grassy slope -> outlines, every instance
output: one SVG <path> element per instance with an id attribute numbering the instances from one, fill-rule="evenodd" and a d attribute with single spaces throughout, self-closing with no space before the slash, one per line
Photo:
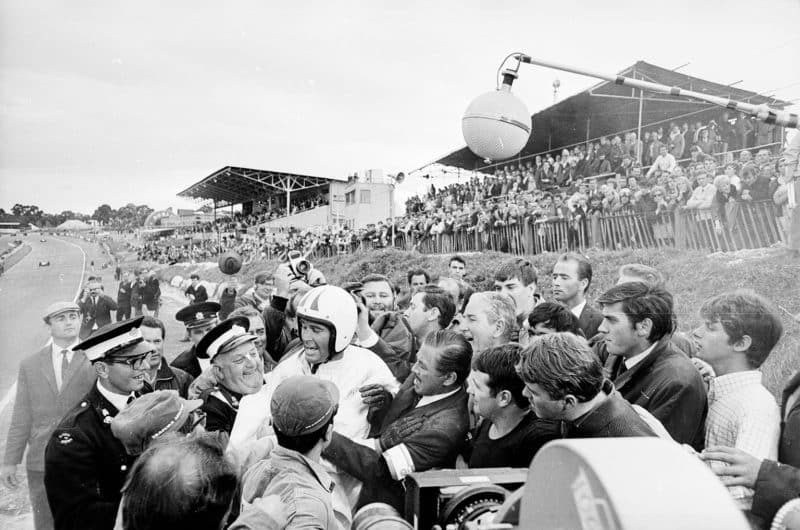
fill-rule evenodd
<path id="1" fill-rule="evenodd" d="M 680 330 L 688 331 L 698 324 L 697 310 L 705 298 L 728 289 L 744 287 L 752 288 L 794 313 L 800 312 L 800 262 L 788 259 L 775 250 L 749 251 L 733 254 L 720 254 L 708 256 L 702 253 L 671 250 L 597 251 L 587 254 L 594 266 L 594 279 L 588 296 L 593 299 L 616 282 L 616 271 L 621 264 L 638 262 L 656 267 L 666 275 L 668 288 L 675 296 Z M 331 283 L 337 284 L 349 280 L 357 280 L 368 273 L 385 273 L 401 285 L 405 286 L 405 273 L 412 268 L 422 268 L 436 275 L 444 273 L 447 266 L 448 256 L 421 254 L 389 250 L 322 259 L 314 264 L 324 272 Z M 800 325 L 781 312 L 786 334 L 763 368 L 767 386 L 777 395 L 788 375 L 800 366 Z M 466 255 L 468 266 L 468 279 L 479 288 L 488 288 L 492 269 L 509 255 L 493 252 Z M 550 292 L 549 272 L 556 254 L 541 254 L 527 257 L 539 271 L 539 290 L 547 297 Z M 256 271 L 274 269 L 278 262 L 261 262 L 247 265 L 238 276 L 240 280 L 250 283 Z M 215 268 L 202 270 L 202 278 L 219 282 L 224 276 Z M 169 278 L 175 274 L 186 275 L 193 268 L 171 267 L 162 272 L 162 277 Z"/>

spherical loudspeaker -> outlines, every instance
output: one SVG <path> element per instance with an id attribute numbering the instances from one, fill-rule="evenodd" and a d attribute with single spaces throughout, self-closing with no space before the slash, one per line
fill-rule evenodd
<path id="1" fill-rule="evenodd" d="M 508 159 L 518 154 L 526 145 L 531 133 L 531 118 L 524 103 L 507 90 L 497 90 L 482 94 L 470 103 L 462 120 L 462 132 L 467 145 L 471 151 L 481 158 L 496 161 Z"/>
<path id="2" fill-rule="evenodd" d="M 220 271 L 224 274 L 231 275 L 238 273 L 242 267 L 242 259 L 236 252 L 228 252 L 223 254 L 219 258 L 218 263 Z"/>

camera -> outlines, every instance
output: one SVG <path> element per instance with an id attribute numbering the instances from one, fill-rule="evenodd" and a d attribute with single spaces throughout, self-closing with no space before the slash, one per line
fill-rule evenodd
<path id="1" fill-rule="evenodd" d="M 435 470 L 410 474 L 406 479 L 405 517 L 407 521 L 412 522 L 415 528 L 424 529 L 438 527 L 442 529 L 464 529 L 480 522 L 491 521 L 511 492 L 524 485 L 528 474 L 528 468 L 483 468 L 477 469 Z"/>
<path id="2" fill-rule="evenodd" d="M 310 261 L 304 258 L 302 254 L 299 251 L 293 250 L 287 252 L 287 260 L 289 268 L 293 276 L 298 280 L 307 280 L 309 272 L 312 270 L 313 266 Z"/>

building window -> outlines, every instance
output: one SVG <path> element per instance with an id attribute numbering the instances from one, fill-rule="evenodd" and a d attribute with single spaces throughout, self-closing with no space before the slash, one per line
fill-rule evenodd
<path id="1" fill-rule="evenodd" d="M 348 192 L 345 195 L 345 204 L 348 205 L 355 204 L 355 190 Z"/>
<path id="2" fill-rule="evenodd" d="M 360 190 L 360 201 L 358 201 L 362 204 L 370 204 L 371 200 L 371 190 Z"/>

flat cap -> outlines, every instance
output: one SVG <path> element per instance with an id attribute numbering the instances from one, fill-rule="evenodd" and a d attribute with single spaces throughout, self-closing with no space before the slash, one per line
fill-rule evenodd
<path id="1" fill-rule="evenodd" d="M 138 455 L 144 450 L 149 442 L 169 432 L 176 431 L 182 427 L 191 413 L 203 404 L 203 400 L 188 400 L 181 398 L 176 390 L 159 390 L 143 395 L 135 400 L 116 415 L 110 425 L 112 431 L 115 437 L 120 440 L 130 455 Z"/>
<path id="2" fill-rule="evenodd" d="M 89 361 L 95 361 L 106 357 L 133 356 L 140 354 L 128 348 L 144 341 L 139 327 L 145 317 L 142 316 L 108 325 L 97 330 L 87 339 L 75 346 L 73 350 L 83 350 Z"/>
<path id="3" fill-rule="evenodd" d="M 49 321 L 49 319 L 63 313 L 71 311 L 81 312 L 80 307 L 76 303 L 72 302 L 55 302 L 47 307 L 43 315 L 43 319 L 47 324 Z"/>
<path id="4" fill-rule="evenodd" d="M 248 333 L 250 323 L 249 318 L 242 316 L 227 319 L 207 332 L 197 345 L 195 349 L 195 353 L 198 358 L 204 358 L 213 359 L 216 355 L 228 352 L 243 343 L 256 340 L 257 337 Z"/>
<path id="5" fill-rule="evenodd" d="M 338 411 L 339 393 L 338 389 L 334 383 L 309 375 L 297 375 L 289 378 L 280 383 L 274 392 L 270 403 L 273 426 L 275 430 L 287 436 L 298 436 L 312 433 L 323 427 Z"/>
<path id="6" fill-rule="evenodd" d="M 208 324 L 217 318 L 217 314 L 221 308 L 220 303 L 209 301 L 189 305 L 183 308 L 176 313 L 175 318 L 183 323 L 188 329 L 199 327 Z"/>

